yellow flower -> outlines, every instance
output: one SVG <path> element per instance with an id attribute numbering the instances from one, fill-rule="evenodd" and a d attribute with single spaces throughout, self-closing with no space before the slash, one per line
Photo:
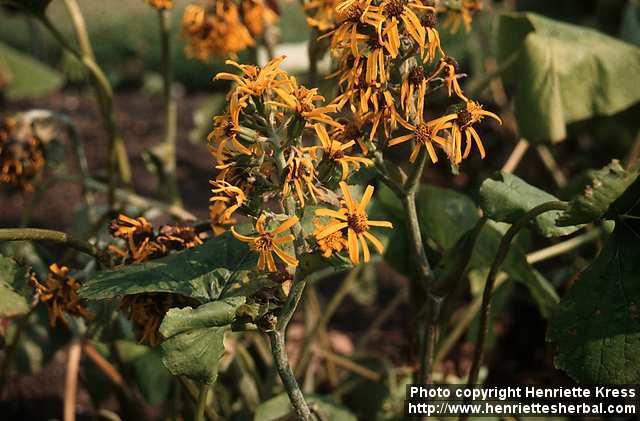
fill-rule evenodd
<path id="1" fill-rule="evenodd" d="M 304 8 L 308 15 L 306 19 L 308 25 L 316 28 L 321 32 L 325 32 L 333 28 L 336 23 L 336 19 L 335 8 L 338 2 L 337 0 L 312 0 L 304 3 Z"/>
<path id="2" fill-rule="evenodd" d="M 459 9 L 449 8 L 448 11 L 448 15 L 443 25 L 444 27 L 449 29 L 453 33 L 457 33 L 461 23 L 463 23 L 467 32 L 471 30 L 472 18 L 474 13 L 482 9 L 482 0 L 462 0 Z"/>
<path id="3" fill-rule="evenodd" d="M 425 62 L 430 62 L 434 60 L 438 50 L 443 57 L 445 54 L 441 47 L 441 43 L 439 33 L 436 27 L 438 22 L 436 11 L 427 11 L 420 21 L 425 31 L 425 39 L 421 48 L 421 56 L 423 56 Z"/>
<path id="4" fill-rule="evenodd" d="M 219 202 L 224 204 L 226 208 L 222 216 L 223 219 L 230 219 L 232 214 L 246 202 L 246 197 L 243 190 L 223 180 L 211 180 L 210 184 L 214 187 L 211 192 L 215 194 L 208 201 L 215 203 Z"/>
<path id="5" fill-rule="evenodd" d="M 468 101 L 463 109 L 457 113 L 457 118 L 451 120 L 453 124 L 451 129 L 452 135 L 452 140 L 449 152 L 450 158 L 453 163 L 458 164 L 469 156 L 474 141 L 483 159 L 485 156 L 485 150 L 479 135 L 472 125 L 480 121 L 486 116 L 491 118 L 502 124 L 501 119 L 494 113 L 484 110 L 480 104 L 474 101 Z M 464 153 L 462 153 L 461 148 L 463 137 L 466 142 Z"/>
<path id="6" fill-rule="evenodd" d="M 425 147 L 432 162 L 436 163 L 438 160 L 433 144 L 436 143 L 446 150 L 448 143 L 446 139 L 438 135 L 439 131 L 452 127 L 450 120 L 456 116 L 454 114 L 453 117 L 448 116 L 425 123 L 420 123 L 414 126 L 407 123 L 406 127 L 412 132 L 406 135 L 400 136 L 390 140 L 387 146 L 394 146 L 410 140 L 415 140 L 415 145 L 409 159 L 411 163 L 415 162 L 422 147 Z"/>
<path id="7" fill-rule="evenodd" d="M 297 81 L 295 77 L 290 77 L 290 84 L 286 86 L 273 88 L 274 93 L 283 101 L 269 101 L 269 104 L 290 109 L 296 113 L 307 123 L 320 122 L 335 126 L 340 125 L 332 117 L 326 114 L 335 112 L 337 109 L 337 105 L 329 105 L 317 107 L 315 103 L 319 101 L 324 101 L 324 97 L 318 94 L 318 88 L 309 89 L 302 85 L 298 85 Z"/>
<path id="8" fill-rule="evenodd" d="M 326 209 L 317 209 L 315 213 L 317 216 L 334 218 L 331 223 L 315 231 L 315 237 L 317 241 L 322 240 L 334 233 L 346 230 L 347 234 L 347 243 L 350 260 L 355 264 L 360 263 L 360 249 L 362 249 L 363 260 L 366 262 L 370 261 L 369 241 L 379 253 L 383 253 L 383 246 L 381 242 L 369 232 L 371 227 L 378 227 L 393 228 L 393 225 L 387 221 L 375 221 L 369 220 L 365 210 L 371 198 L 374 191 L 374 186 L 367 187 L 359 203 L 352 198 L 348 186 L 345 182 L 340 182 L 340 188 L 343 194 L 343 200 L 341 208 L 337 211 Z"/>
<path id="9" fill-rule="evenodd" d="M 274 273 L 277 269 L 273 254 L 274 253 L 284 262 L 290 266 L 298 266 L 298 261 L 293 257 L 286 253 L 280 246 L 283 244 L 293 242 L 295 237 L 292 234 L 280 235 L 299 222 L 296 216 L 290 217 L 275 229 L 268 231 L 265 226 L 266 218 L 266 214 L 262 214 L 256 222 L 255 226 L 258 236 L 254 237 L 238 234 L 232 226 L 231 232 L 235 238 L 250 245 L 251 249 L 259 253 L 259 259 L 257 265 L 258 270 L 266 270 Z"/>
<path id="10" fill-rule="evenodd" d="M 109 227 L 112 237 L 124 239 L 127 247 L 124 249 L 114 244 L 108 246 L 109 251 L 120 258 L 120 263 L 139 263 L 147 260 L 151 258 L 159 257 L 164 254 L 161 247 L 154 241 L 154 235 L 153 226 L 144 217 L 132 218 L 120 213 L 116 219 L 111 222 Z"/>
<path id="11" fill-rule="evenodd" d="M 323 153 L 323 158 L 340 165 L 342 172 L 342 180 L 344 180 L 348 177 L 350 169 L 350 164 L 353 168 L 353 171 L 358 171 L 361 165 L 369 166 L 374 164 L 371 160 L 366 158 L 346 155 L 346 151 L 356 144 L 356 140 L 351 140 L 345 143 L 330 139 L 325 127 L 319 124 L 315 124 L 314 128 L 319 139 L 322 145 Z"/>
<path id="12" fill-rule="evenodd" d="M 317 244 L 324 257 L 327 258 L 331 257 L 334 252 L 339 253 L 347 248 L 347 242 L 343 235 L 342 231 L 339 230 L 321 239 L 317 239 Z M 322 229 L 323 225 L 319 219 L 315 219 L 313 222 L 317 232 Z M 328 225 L 332 225 L 340 222 L 339 220 L 331 219 Z"/>
<path id="13" fill-rule="evenodd" d="M 466 102 L 468 99 L 464 94 L 458 82 L 459 75 L 458 73 L 458 64 L 456 60 L 448 56 L 441 59 L 439 64 L 436 70 L 430 78 L 431 80 L 444 71 L 445 75 L 444 79 L 445 79 L 447 85 L 448 95 L 451 96 L 453 92 L 461 99 Z"/>
<path id="14" fill-rule="evenodd" d="M 407 119 L 415 118 L 418 122 L 422 121 L 424 112 L 424 100 L 427 93 L 427 86 L 428 82 L 425 76 L 424 68 L 421 66 L 413 66 L 408 72 L 401 85 L 401 103 L 405 112 Z"/>
<path id="15" fill-rule="evenodd" d="M 401 0 L 386 0 L 378 7 L 386 19 L 381 35 L 386 39 L 385 45 L 393 58 L 397 57 L 400 47 L 400 39 L 399 22 L 404 24 L 403 28 L 410 38 L 422 48 L 424 48 L 425 36 L 425 31 L 418 17 L 413 9 L 417 11 L 433 10 L 433 7 L 423 5 L 421 1 L 411 0 L 407 1 Z"/>
<path id="16" fill-rule="evenodd" d="M 166 10 L 171 9 L 173 8 L 173 4 L 172 0 L 145 0 L 148 4 L 155 8 L 159 10 Z"/>
<path id="17" fill-rule="evenodd" d="M 367 144 L 365 142 L 365 133 L 364 126 L 368 121 L 368 116 L 355 113 L 347 119 L 340 119 L 336 120 L 342 125 L 339 127 L 332 128 L 329 134 L 331 138 L 337 139 L 342 143 L 347 143 L 353 140 L 358 144 L 362 152 L 362 154 L 367 155 L 369 151 Z"/>
<path id="18" fill-rule="evenodd" d="M 31 278 L 30 285 L 34 288 L 36 299 L 46 305 L 48 309 L 48 313 L 49 323 L 51 327 L 55 327 L 58 319 L 65 323 L 63 316 L 66 313 L 89 319 L 93 318 L 93 314 L 87 309 L 83 301 L 77 292 L 81 285 L 77 280 L 69 275 L 69 268 L 65 266 L 59 266 L 55 263 L 49 267 L 49 273 L 45 282 L 41 284 L 34 275 Z"/>
<path id="19" fill-rule="evenodd" d="M 301 208 L 305 206 L 305 187 L 315 204 L 317 201 L 316 194 L 318 190 L 314 183 L 316 179 L 317 170 L 314 165 L 307 157 L 301 156 L 292 156 L 287 162 L 287 166 L 285 170 L 286 174 L 283 184 L 282 197 L 287 198 L 291 190 L 290 185 L 293 184 L 298 202 Z"/>
<path id="20" fill-rule="evenodd" d="M 372 26 L 374 30 L 382 25 L 385 19 L 383 15 L 377 11 L 373 11 L 375 7 L 371 5 L 371 0 L 344 0 L 336 6 L 336 12 L 340 23 L 336 29 L 318 38 L 321 39 L 331 36 L 331 49 L 350 49 L 354 57 L 360 57 L 358 43 L 366 39 L 367 35 L 358 31 L 364 29 L 366 25 Z"/>
<path id="21" fill-rule="evenodd" d="M 274 86 L 290 83 L 287 73 L 280 69 L 279 66 L 285 58 L 285 56 L 280 56 L 270 61 L 262 67 L 252 65 L 240 64 L 232 60 L 228 60 L 224 63 L 234 66 L 243 73 L 240 75 L 224 72 L 218 73 L 213 80 L 227 80 L 237 83 L 229 96 L 237 95 L 241 97 L 248 96 L 260 97 Z"/>
<path id="22" fill-rule="evenodd" d="M 190 249 L 204 243 L 193 226 L 172 225 L 168 224 L 161 227 L 155 240 L 162 248 L 164 253 L 166 254 L 173 250 L 177 250 Z"/>
<path id="23" fill-rule="evenodd" d="M 209 207 L 210 217 L 210 221 L 212 229 L 214 236 L 218 236 L 226 232 L 227 228 L 237 222 L 231 215 L 226 212 L 227 208 L 225 204 L 221 202 L 215 202 Z"/>
<path id="24" fill-rule="evenodd" d="M 278 19 L 278 15 L 265 1 L 259 0 L 243 0 L 241 4 L 242 8 L 242 15 L 245 25 L 254 36 L 259 36 L 263 34 L 267 26 L 275 23 Z"/>

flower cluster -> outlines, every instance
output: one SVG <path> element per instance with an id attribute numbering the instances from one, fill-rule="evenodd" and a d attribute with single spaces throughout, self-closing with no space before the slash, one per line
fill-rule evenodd
<path id="1" fill-rule="evenodd" d="M 55 327 L 59 319 L 65 324 L 65 321 L 63 317 L 65 313 L 89 319 L 93 318 L 93 314 L 87 309 L 85 304 L 76 291 L 82 286 L 74 277 L 69 276 L 69 268 L 65 266 L 60 266 L 55 263 L 49 267 L 49 274 L 44 282 L 40 282 L 35 275 L 32 275 L 30 282 L 35 292 L 35 297 L 38 302 L 43 303 L 47 306 L 48 312 L 49 323 L 51 327 Z"/>
<path id="2" fill-rule="evenodd" d="M 112 221 L 109 228 L 113 237 L 124 241 L 124 246 L 112 244 L 107 247 L 119 264 L 140 263 L 149 260 L 165 256 L 171 252 L 195 247 L 203 243 L 195 229 L 190 226 L 174 225 L 164 225 L 156 232 L 153 226 L 145 217 L 132 218 L 121 213 L 116 219 Z M 177 294 L 163 293 L 143 293 L 124 296 L 121 303 L 121 308 L 140 329 L 140 341 L 154 346 L 160 342 L 158 328 L 168 309 L 189 305 L 187 298 Z"/>
<path id="3" fill-rule="evenodd" d="M 188 42 L 186 52 L 190 56 L 203 61 L 215 56 L 227 57 L 232 56 L 248 47 L 255 46 L 257 38 L 262 37 L 267 26 L 277 21 L 279 15 L 266 0 L 215 0 L 202 4 L 191 4 L 186 7 L 182 21 L 182 31 Z"/>
<path id="4" fill-rule="evenodd" d="M 0 120 L 0 183 L 5 183 L 16 187 L 25 192 L 33 192 L 33 182 L 36 177 L 43 169 L 45 165 L 45 161 L 44 148 L 42 142 L 32 133 L 31 128 L 21 127 L 15 119 L 9 117 Z"/>
<path id="5" fill-rule="evenodd" d="M 368 238 L 377 250 L 382 250 L 381 243 L 368 233 L 369 226 L 389 227 L 388 223 L 368 223 L 364 206 L 371 196 L 372 188 L 367 191 L 357 214 L 357 228 L 345 226 L 317 238 L 303 232 L 300 221 L 306 208 L 322 202 L 334 204 L 339 203 L 333 190 L 340 183 L 343 192 L 348 192 L 346 180 L 361 168 L 374 164 L 369 158 L 358 155 L 363 134 L 355 124 L 334 118 L 338 108 L 336 104 L 325 105 L 316 88 L 307 88 L 279 67 L 285 57 L 278 57 L 262 67 L 226 61 L 238 69 L 239 73 L 219 73 L 215 79 L 232 81 L 233 85 L 227 97 L 228 107 L 224 114 L 214 117 L 214 129 L 208 137 L 211 152 L 215 160 L 218 174 L 211 182 L 210 215 L 214 234 L 219 235 L 231 227 L 231 233 L 239 240 L 247 243 L 259 255 L 258 271 L 278 272 L 298 264 L 299 252 L 294 255 L 291 245 L 296 239 L 296 246 L 313 239 L 319 251 L 327 257 L 348 249 L 352 262 L 359 263 L 359 245 L 354 245 L 352 236 L 356 234 L 360 245 Z M 237 227 L 237 214 L 254 219 L 255 235 L 242 233 L 243 229 Z M 351 210 L 336 211 L 337 219 L 351 218 Z M 335 238 L 344 232 L 346 247 L 338 248 Z M 364 261 L 369 259 L 369 249 L 362 246 Z M 350 196 L 344 196 L 344 202 L 348 207 L 354 203 Z M 315 222 L 317 227 L 324 226 L 318 218 Z"/>
<path id="6" fill-rule="evenodd" d="M 343 0 L 335 5 L 335 26 L 319 38 L 330 38 L 330 50 L 338 69 L 330 76 L 337 80 L 341 91 L 333 103 L 341 111 L 347 104 L 358 132 L 368 131 L 369 137 L 359 140 L 365 153 L 376 147 L 392 146 L 413 140 L 414 146 L 409 160 L 414 163 L 423 147 L 433 163 L 438 161 L 438 150 L 443 151 L 455 166 L 469 156 L 473 145 L 485 156 L 484 147 L 474 125 L 487 116 L 500 121 L 496 115 L 483 109 L 481 105 L 466 96 L 458 80 L 465 76 L 460 73 L 457 61 L 443 51 L 437 26 L 439 9 L 420 0 Z M 426 109 L 427 95 L 441 87 L 445 88 L 452 103 L 447 114 L 431 117 Z M 460 15 L 464 22 L 469 21 L 472 12 L 479 8 L 479 2 L 461 2 L 461 8 L 448 12 L 458 14 L 447 19 L 455 26 L 455 16 Z M 393 135 L 399 128 L 409 133 Z"/>
<path id="7" fill-rule="evenodd" d="M 143 217 L 133 218 L 120 214 L 116 219 L 112 221 L 109 228 L 113 237 L 124 240 L 124 246 L 109 244 L 108 249 L 115 258 L 118 264 L 138 263 L 167 255 L 171 251 L 191 248 L 203 243 L 193 227 L 177 225 L 163 225 L 158 232 L 154 231 L 152 224 Z"/>

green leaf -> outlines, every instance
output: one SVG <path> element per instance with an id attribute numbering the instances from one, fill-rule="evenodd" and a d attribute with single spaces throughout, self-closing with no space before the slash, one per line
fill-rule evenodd
<path id="1" fill-rule="evenodd" d="M 162 359 L 159 350 L 151 348 L 145 345 L 123 340 L 119 340 L 114 343 L 119 359 L 124 365 L 131 368 L 136 384 L 147 401 L 152 405 L 157 404 L 165 400 L 168 396 L 170 388 L 171 376 L 162 363 Z"/>
<path id="2" fill-rule="evenodd" d="M 603 217 L 611 204 L 638 178 L 638 172 L 637 168 L 629 171 L 625 170 L 616 159 L 602 169 L 594 172 L 591 176 L 591 185 L 586 188 L 583 194 L 577 197 L 571 201 L 569 209 L 562 214 L 558 219 L 557 224 L 563 226 L 574 224 L 581 224 L 588 223 Z"/>
<path id="3" fill-rule="evenodd" d="M 182 309 L 174 308 L 168 311 L 158 331 L 167 339 L 161 343 L 164 364 L 173 375 L 183 375 L 202 383 L 210 384 L 216 381 L 218 370 L 218 362 L 224 352 L 224 347 L 223 343 L 224 335 L 233 320 L 237 308 L 245 302 L 245 297 L 235 297 L 220 301 L 214 301 L 203 305 L 195 309 L 188 307 Z"/>
<path id="4" fill-rule="evenodd" d="M 547 339 L 558 346 L 554 364 L 579 382 L 606 384 L 634 384 L 640 381 L 640 181 L 636 181 L 633 187 L 635 193 L 634 204 L 628 208 L 628 213 L 619 217 L 614 231 L 599 255 L 582 274 L 562 299 L 549 324 Z"/>
<path id="5" fill-rule="evenodd" d="M 21 267 L 12 259 L 0 255 L 0 298 L 0 317 L 14 317 L 28 313 L 30 309 L 29 301 L 30 291 L 28 287 L 29 271 L 27 268 Z"/>
<path id="6" fill-rule="evenodd" d="M 113 298 L 118 296 L 151 292 L 168 292 L 188 296 L 206 301 L 219 298 L 223 292 L 227 295 L 232 295 L 231 286 L 237 286 L 238 282 L 245 282 L 247 271 L 254 267 L 256 261 L 255 254 L 250 252 L 248 245 L 236 240 L 229 232 L 192 249 L 181 251 L 166 257 L 143 263 L 130 265 L 115 270 L 99 272 L 87 281 L 80 290 L 80 295 L 88 299 L 96 300 Z"/>
<path id="7" fill-rule="evenodd" d="M 293 408 L 286 393 L 283 393 L 260 404 L 256 409 L 254 417 L 254 421 L 272 421 L 282 419 L 293 413 Z M 325 397 L 318 395 L 312 394 L 305 397 L 309 405 L 317 405 L 317 411 L 321 414 L 322 419 L 336 421 L 357 421 L 356 417 L 344 407 Z"/>
<path id="8" fill-rule="evenodd" d="M 537 206 L 547 202 L 560 200 L 554 196 L 529 184 L 515 175 L 503 171 L 485 180 L 480 187 L 480 198 L 481 206 L 487 216 L 496 221 L 513 224 L 527 212 Z M 566 226 L 560 227 L 556 226 L 556 220 L 562 211 L 550 211 L 537 216 L 532 223 L 538 231 L 546 237 L 564 236 L 573 233 L 581 227 L 575 226 Z"/>
<path id="9" fill-rule="evenodd" d="M 640 74 L 640 50 L 634 46 L 587 28 L 560 22 L 532 13 L 515 13 L 501 15 L 498 33 L 498 48 L 501 62 L 517 53 L 516 62 L 504 77 L 515 85 L 515 114 L 522 136 L 533 141 L 549 140 L 558 141 L 565 139 L 567 124 L 600 115 L 609 116 L 624 110 L 640 100 L 640 84 L 633 82 L 633 75 Z"/>
<path id="10" fill-rule="evenodd" d="M 9 80 L 4 92 L 8 100 L 16 100 L 30 98 L 41 97 L 59 89 L 62 85 L 63 79 L 58 72 L 22 53 L 0 42 L 0 72 Z"/>

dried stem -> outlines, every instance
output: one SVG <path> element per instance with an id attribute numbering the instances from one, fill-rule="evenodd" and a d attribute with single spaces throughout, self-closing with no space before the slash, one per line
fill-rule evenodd
<path id="1" fill-rule="evenodd" d="M 64 421 L 74 421 L 76 412 L 77 385 L 80 361 L 82 352 L 82 343 L 80 339 L 74 339 L 69 347 L 68 358 L 65 382 L 64 401 Z"/>
<path id="2" fill-rule="evenodd" d="M 502 168 L 502 172 L 513 173 L 519 164 L 529 148 L 529 143 L 525 138 L 521 138 L 518 142 Z"/>
<path id="3" fill-rule="evenodd" d="M 207 404 L 207 398 L 209 390 L 210 385 L 205 383 L 201 385 L 196 405 L 196 409 L 194 419 L 194 421 L 205 421 L 205 411 Z"/>
<path id="4" fill-rule="evenodd" d="M 566 210 L 568 206 L 566 202 L 556 201 L 552 201 L 537 206 L 527 212 L 517 221 L 513 224 L 502 238 L 496 255 L 490 269 L 483 292 L 479 326 L 473 361 L 468 380 L 468 385 L 471 386 L 477 384 L 479 371 L 483 356 L 484 350 L 484 344 L 488 331 L 488 325 L 491 300 L 493 290 L 496 278 L 501 265 L 508 254 L 511 244 L 517 233 L 522 229 L 533 219 L 539 215 L 552 210 Z"/>

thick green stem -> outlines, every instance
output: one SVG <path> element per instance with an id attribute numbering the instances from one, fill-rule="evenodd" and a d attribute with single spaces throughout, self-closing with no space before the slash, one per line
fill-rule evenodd
<path id="1" fill-rule="evenodd" d="M 298 384 L 289 364 L 285 347 L 284 331 L 274 330 L 267 333 L 270 339 L 272 352 L 276 368 L 295 411 L 298 420 L 302 420 L 307 421 L 312 419 L 311 411 Z"/>
<path id="2" fill-rule="evenodd" d="M 109 256 L 94 245 L 88 242 L 77 239 L 65 233 L 52 230 L 32 228 L 7 228 L 5 229 L 0 229 L 0 241 L 48 241 L 60 244 L 64 246 L 72 248 L 95 257 L 103 264 L 109 265 Z"/>
<path id="3" fill-rule="evenodd" d="M 161 158 L 163 162 L 163 168 L 166 184 L 166 190 L 163 189 L 169 202 L 175 205 L 181 205 L 181 201 L 176 173 L 176 151 L 177 129 L 177 105 L 171 91 L 172 81 L 171 56 L 171 47 L 170 43 L 171 29 L 171 11 L 164 9 L 158 10 L 161 45 L 161 72 L 163 79 L 163 92 L 164 112 L 165 134 L 161 151 Z"/>
<path id="4" fill-rule="evenodd" d="M 527 212 L 517 221 L 513 224 L 502 238 L 496 255 L 490 269 L 484 288 L 480 313 L 480 320 L 472 364 L 468 380 L 468 385 L 472 386 L 477 383 L 484 352 L 484 344 L 488 332 L 490 307 L 492 294 L 496 278 L 501 265 L 508 254 L 512 241 L 520 230 L 527 226 L 529 222 L 538 216 L 546 212 L 554 210 L 566 210 L 568 206 L 566 202 L 556 201 L 552 201 L 537 206 Z"/>

